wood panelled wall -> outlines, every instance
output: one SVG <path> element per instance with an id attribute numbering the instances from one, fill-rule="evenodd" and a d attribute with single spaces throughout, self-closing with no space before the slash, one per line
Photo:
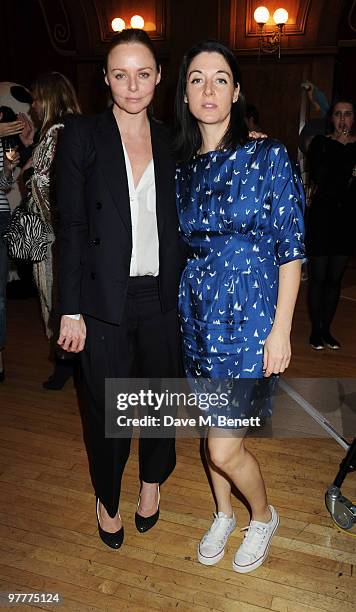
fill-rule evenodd
<path id="1" fill-rule="evenodd" d="M 128 21 L 132 14 L 140 13 L 150 25 L 150 34 L 155 41 L 162 63 L 163 75 L 155 104 L 155 114 L 166 121 L 171 119 L 178 67 L 184 51 L 196 41 L 207 38 L 218 38 L 231 46 L 239 58 L 243 74 L 243 85 L 247 99 L 260 109 L 262 127 L 270 134 L 285 142 L 293 155 L 296 155 L 302 97 L 301 82 L 306 79 L 314 81 L 331 97 L 333 90 L 335 62 L 338 68 L 338 90 L 343 87 L 343 78 L 349 95 L 354 94 L 355 80 L 346 77 L 350 68 L 343 70 L 343 65 L 355 66 L 355 32 L 352 25 L 356 20 L 349 12 L 355 3 L 351 0 L 263 0 L 271 13 L 282 4 L 290 14 L 283 40 L 282 58 L 278 60 L 273 56 L 263 56 L 258 60 L 257 47 L 258 43 L 257 30 L 253 20 L 254 9 L 261 4 L 261 0 L 117 0 L 16 0 L 0 0 L 0 13 L 3 27 L 0 42 L 1 80 L 10 80 L 28 85 L 38 72 L 55 69 L 63 72 L 72 79 L 78 90 L 84 112 L 95 112 L 102 109 L 107 102 L 107 94 L 102 77 L 102 59 L 111 33 L 110 24 L 113 17 L 120 16 Z M 343 39 L 341 50 L 337 46 L 341 35 Z"/>

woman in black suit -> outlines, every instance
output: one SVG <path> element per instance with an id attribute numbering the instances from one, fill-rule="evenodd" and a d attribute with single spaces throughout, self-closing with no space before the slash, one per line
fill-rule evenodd
<path id="1" fill-rule="evenodd" d="M 63 349 L 81 353 L 86 408 L 84 418 L 92 477 L 97 499 L 97 517 L 100 537 L 109 546 L 119 549 L 123 540 L 123 524 L 118 510 L 122 475 L 130 450 L 130 438 L 105 438 L 104 420 L 105 400 L 105 378 L 152 377 L 173 378 L 181 375 L 179 334 L 176 308 L 179 279 L 183 262 L 180 252 L 174 183 L 175 166 L 170 151 L 170 137 L 165 127 L 149 116 L 149 107 L 161 75 L 153 46 L 145 31 L 130 29 L 117 35 L 109 48 L 104 77 L 111 91 L 113 106 L 97 117 L 69 117 L 57 152 L 57 181 L 60 222 L 59 244 L 60 254 L 59 271 L 61 326 L 59 342 Z M 142 532 L 152 527 L 159 517 L 159 486 L 175 468 L 175 440 L 141 438 L 139 452 L 141 489 L 135 518 L 137 529 Z"/>

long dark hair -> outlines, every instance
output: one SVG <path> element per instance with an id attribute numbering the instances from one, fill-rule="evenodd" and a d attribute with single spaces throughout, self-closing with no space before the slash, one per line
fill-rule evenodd
<path id="1" fill-rule="evenodd" d="M 327 133 L 330 134 L 334 131 L 334 126 L 332 120 L 332 116 L 334 112 L 336 105 L 340 103 L 346 103 L 351 105 L 354 115 L 354 120 L 353 125 L 351 131 L 352 134 L 355 134 L 356 126 L 356 109 L 355 102 L 351 99 L 347 97 L 340 96 L 335 98 L 330 106 L 326 116 L 327 124 Z"/>
<path id="2" fill-rule="evenodd" d="M 110 42 L 109 46 L 107 50 L 104 62 L 104 73 L 106 74 L 107 70 L 108 58 L 111 51 L 119 45 L 129 43 L 139 43 L 147 47 L 147 48 L 151 53 L 155 61 L 158 73 L 160 70 L 160 64 L 157 55 L 156 50 L 149 36 L 144 30 L 135 28 L 128 29 L 124 29 L 119 33 L 114 36 Z"/>
<path id="3" fill-rule="evenodd" d="M 184 101 L 186 93 L 187 77 L 189 67 L 193 59 L 202 52 L 206 52 L 210 53 L 215 52 L 223 56 L 231 69 L 235 88 L 239 83 L 241 89 L 241 79 L 240 72 L 237 61 L 231 50 L 219 42 L 214 40 L 208 40 L 199 43 L 190 49 L 184 57 L 180 68 L 177 87 L 175 103 L 175 126 L 176 130 L 175 145 L 175 151 L 177 156 L 180 161 L 186 161 L 192 157 L 200 148 L 202 143 L 201 134 L 198 126 L 198 122 L 189 110 L 188 104 Z M 245 99 L 240 89 L 239 99 L 232 106 L 229 126 L 217 147 L 221 149 L 234 149 L 239 145 L 244 145 L 248 139 L 248 129 L 245 122 Z"/>

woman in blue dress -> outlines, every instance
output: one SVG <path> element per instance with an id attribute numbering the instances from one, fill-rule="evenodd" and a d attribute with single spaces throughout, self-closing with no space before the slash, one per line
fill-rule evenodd
<path id="1" fill-rule="evenodd" d="M 301 260 L 303 256 L 303 189 L 284 146 L 276 140 L 249 140 L 244 118 L 244 105 L 236 59 L 229 49 L 215 41 L 207 41 L 192 48 L 183 59 L 177 88 L 176 111 L 178 133 L 177 148 L 180 161 L 176 175 L 177 203 L 182 237 L 187 246 L 188 260 L 181 279 L 179 301 L 186 375 L 196 381 L 224 380 L 251 390 L 257 385 L 246 386 L 246 382 L 262 382 L 287 368 L 291 359 L 290 337 L 291 323 L 300 280 Z M 205 565 L 213 565 L 223 557 L 225 545 L 236 524 L 231 502 L 231 484 L 236 485 L 251 507 L 251 519 L 242 544 L 234 556 L 233 569 L 241 573 L 250 572 L 260 566 L 267 556 L 270 543 L 279 523 L 278 513 L 267 501 L 265 486 L 257 460 L 245 447 L 242 436 L 211 428 L 207 440 L 207 457 L 217 508 L 212 525 L 198 545 L 198 560 Z M 237 388 L 238 401 L 230 406 L 232 416 L 252 416 L 253 396 Z"/>

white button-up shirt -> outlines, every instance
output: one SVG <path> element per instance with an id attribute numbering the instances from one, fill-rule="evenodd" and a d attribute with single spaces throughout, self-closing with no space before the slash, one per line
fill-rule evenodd
<path id="1" fill-rule="evenodd" d="M 130 160 L 124 145 L 123 146 L 128 182 L 131 214 L 132 234 L 132 249 L 130 269 L 130 276 L 157 276 L 159 272 L 159 248 L 158 233 L 156 211 L 156 193 L 153 158 L 148 164 L 137 186 L 135 187 Z"/>

